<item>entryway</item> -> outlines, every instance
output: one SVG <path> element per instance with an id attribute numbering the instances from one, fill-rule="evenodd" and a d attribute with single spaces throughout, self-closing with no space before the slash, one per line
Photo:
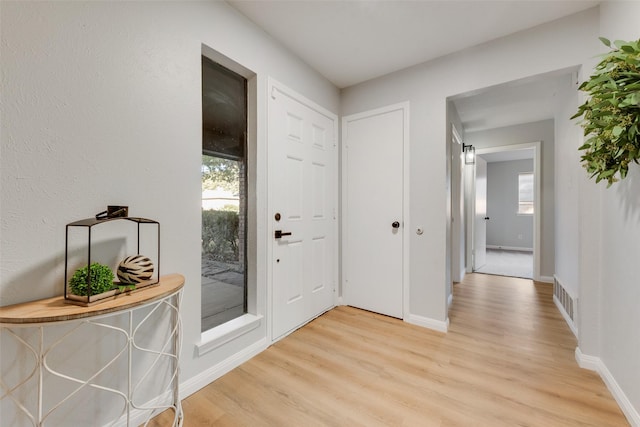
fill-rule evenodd
<path id="1" fill-rule="evenodd" d="M 271 327 L 272 339 L 276 340 L 306 323 L 334 306 L 337 274 L 337 117 L 319 106 L 275 81 L 270 80 L 269 95 L 268 139 L 269 157 L 269 198 L 271 245 L 271 309 L 272 316 Z"/>

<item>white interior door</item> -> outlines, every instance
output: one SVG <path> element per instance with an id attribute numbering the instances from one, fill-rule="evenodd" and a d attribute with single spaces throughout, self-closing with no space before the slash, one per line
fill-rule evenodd
<path id="1" fill-rule="evenodd" d="M 486 232 L 487 210 L 487 166 L 486 161 L 482 158 L 476 155 L 475 162 L 475 205 L 474 228 L 474 243 L 473 270 L 475 271 L 483 267 L 486 263 Z"/>
<path id="2" fill-rule="evenodd" d="M 404 247 L 403 200 L 403 163 L 405 128 L 405 107 L 396 107 L 345 117 L 343 131 L 345 172 L 343 177 L 344 241 L 343 251 L 344 289 L 344 300 L 348 305 L 399 318 L 403 318 L 403 253 Z"/>
<path id="3" fill-rule="evenodd" d="M 269 100 L 269 137 L 268 146 L 270 153 L 270 206 L 272 222 L 272 336 L 274 340 L 295 329 L 333 307 L 336 278 L 335 265 L 337 234 L 335 214 L 337 164 L 335 153 L 336 117 L 320 109 L 292 92 L 279 86 L 271 89 Z"/>

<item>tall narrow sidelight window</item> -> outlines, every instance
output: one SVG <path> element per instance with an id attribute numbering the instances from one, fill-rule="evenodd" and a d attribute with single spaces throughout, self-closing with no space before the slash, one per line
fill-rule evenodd
<path id="1" fill-rule="evenodd" d="M 203 118 L 201 179 L 202 189 L 202 267 L 201 330 L 205 331 L 247 313 L 246 249 L 247 197 L 246 181 L 247 79 L 203 56 L 202 61 L 202 110 Z"/>
<path id="2" fill-rule="evenodd" d="M 529 215 L 534 213 L 534 193 L 533 188 L 534 184 L 533 173 L 520 173 L 518 176 L 518 199 L 519 203 L 518 208 L 518 214 L 522 214 Z"/>

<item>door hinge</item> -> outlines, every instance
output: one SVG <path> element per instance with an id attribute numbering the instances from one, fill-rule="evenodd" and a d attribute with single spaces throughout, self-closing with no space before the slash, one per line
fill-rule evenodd
<path id="1" fill-rule="evenodd" d="M 271 98 L 275 100 L 276 98 L 276 92 L 277 90 L 275 86 L 272 86 L 271 94 Z"/>

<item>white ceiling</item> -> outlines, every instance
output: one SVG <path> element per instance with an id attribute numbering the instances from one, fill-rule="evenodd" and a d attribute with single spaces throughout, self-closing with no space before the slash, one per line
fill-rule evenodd
<path id="1" fill-rule="evenodd" d="M 337 86 L 343 88 L 451 53 L 551 21 L 596 6 L 599 1 L 567 0 L 547 1 L 533 0 L 460 0 L 438 1 L 423 0 L 411 1 L 344 0 L 332 1 L 310 0 L 227 0 L 230 4 Z"/>
<path id="2" fill-rule="evenodd" d="M 407 1 L 355 0 L 227 0 L 230 5 L 246 16 L 279 42 L 340 88 L 346 87 L 529 28 L 596 6 L 600 1 L 568 0 L 454 0 L 443 1 L 421 0 Z M 554 108 L 560 88 L 571 81 L 570 70 L 561 75 L 557 74 L 533 78 L 455 97 L 454 101 L 466 133 L 553 118 Z"/>

